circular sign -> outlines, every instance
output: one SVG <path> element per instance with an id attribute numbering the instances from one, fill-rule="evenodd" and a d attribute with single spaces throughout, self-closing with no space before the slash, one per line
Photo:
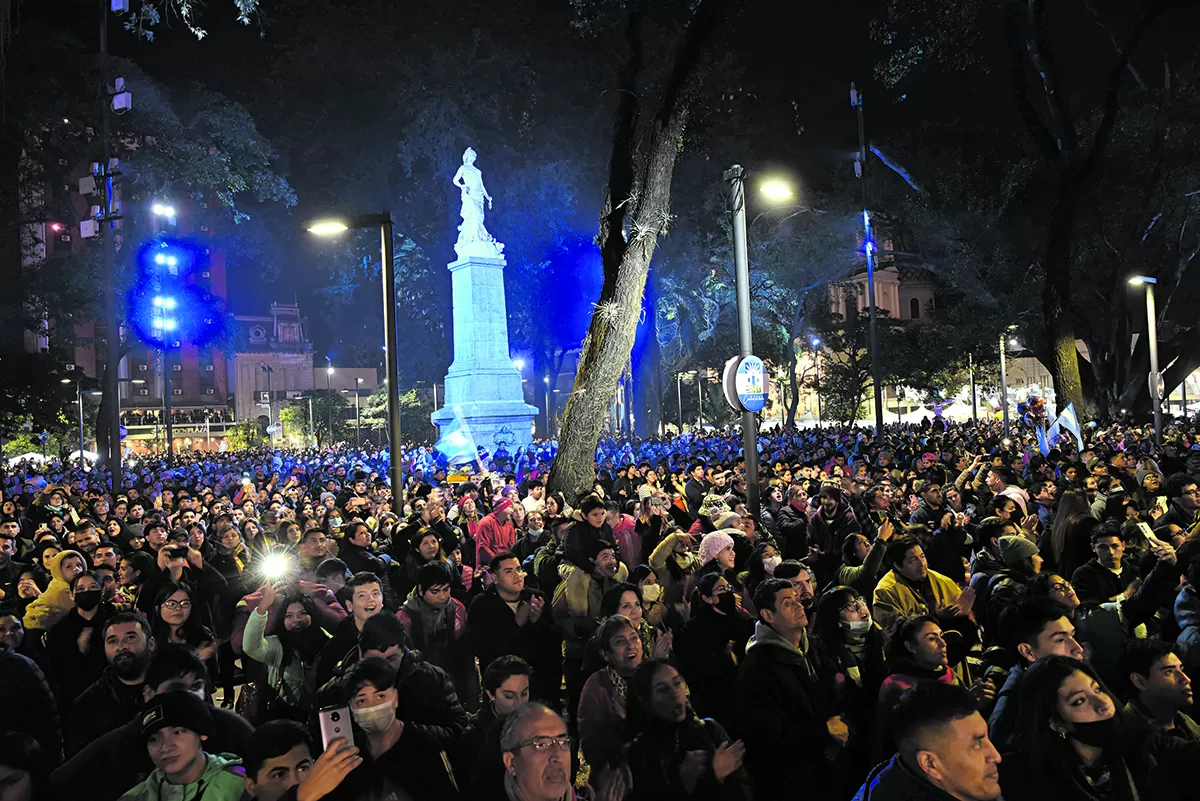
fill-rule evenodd
<path id="1" fill-rule="evenodd" d="M 275 425 L 269 425 L 266 430 L 268 434 L 273 435 L 279 432 L 279 426 Z"/>
<path id="2" fill-rule="evenodd" d="M 760 412 L 766 404 L 768 396 L 766 369 L 765 365 L 761 359 L 752 355 L 743 358 L 738 361 L 734 374 L 734 389 L 737 401 L 744 411 L 753 412 Z"/>

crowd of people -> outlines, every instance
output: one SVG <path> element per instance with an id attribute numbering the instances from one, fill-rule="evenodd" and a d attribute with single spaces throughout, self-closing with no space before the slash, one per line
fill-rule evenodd
<path id="1" fill-rule="evenodd" d="M 56 463 L 18 466 L 3 476 L 0 504 L 0 801 L 40 801 L 83 792 L 96 801 L 487 799 L 514 801 L 782 798 L 881 801 L 1126 801 L 1195 798 L 1200 740 L 1189 677 L 1200 671 L 1200 439 L 1185 421 L 1169 427 L 1159 447 L 1148 428 L 1089 428 L 1080 442 L 1064 436 L 1043 453 L 1031 431 L 939 421 L 884 431 L 778 430 L 762 434 L 758 491 L 750 493 L 738 435 L 723 433 L 601 444 L 595 485 L 567 497 L 547 486 L 553 443 L 495 455 L 453 472 L 426 447 L 407 450 L 401 514 L 394 513 L 386 453 L 341 449 L 193 454 L 129 465 L 114 489 L 106 471 Z"/>

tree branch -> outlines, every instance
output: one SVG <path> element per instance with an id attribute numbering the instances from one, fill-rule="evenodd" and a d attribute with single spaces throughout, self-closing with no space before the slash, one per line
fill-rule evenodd
<path id="1" fill-rule="evenodd" d="M 1020 32 L 1020 18 L 1015 5 L 1005 19 L 1005 34 L 1010 59 L 1009 70 L 1010 84 L 1018 110 L 1035 144 L 1045 159 L 1052 160 L 1058 156 L 1058 143 L 1030 99 Z"/>
<path id="2" fill-rule="evenodd" d="M 1062 151 L 1074 151 L 1078 144 L 1077 134 L 1074 123 L 1068 110 L 1057 80 L 1053 58 L 1046 36 L 1045 27 L 1045 0 L 1027 0 L 1027 22 L 1029 29 L 1025 41 L 1026 49 L 1033 67 L 1041 79 L 1043 91 L 1053 126 L 1057 127 L 1057 150 Z"/>

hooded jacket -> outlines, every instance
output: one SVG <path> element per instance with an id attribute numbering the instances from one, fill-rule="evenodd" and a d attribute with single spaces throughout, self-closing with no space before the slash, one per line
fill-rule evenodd
<path id="1" fill-rule="evenodd" d="M 27 607 L 23 622 L 26 630 L 46 631 L 62 620 L 73 607 L 69 584 L 63 577 L 61 564 L 64 559 L 73 556 L 86 560 L 77 550 L 64 550 L 51 559 L 50 570 L 52 579 L 46 590 Z"/>
<path id="2" fill-rule="evenodd" d="M 479 690 L 479 676 L 467 637 L 467 609 L 461 602 L 452 597 L 443 609 L 435 609 L 421 601 L 415 588 L 396 615 L 413 643 L 413 647 L 421 652 L 427 661 L 442 668 L 450 675 L 458 695 L 468 712 L 478 708 Z"/>
<path id="3" fill-rule="evenodd" d="M 183 786 L 181 795 L 176 785 L 170 791 L 164 792 L 168 786 L 161 770 L 156 768 L 147 778 L 120 797 L 120 801 L 158 801 L 168 799 L 172 801 L 194 801 L 202 796 L 205 801 L 240 801 L 245 788 L 240 767 L 241 759 L 231 754 L 212 755 L 205 754 L 206 765 L 205 770 L 199 782 Z"/>
<path id="4" fill-rule="evenodd" d="M 755 777 L 759 797 L 784 798 L 795 794 L 795 777 L 827 768 L 826 749 L 834 744 L 828 733 L 826 722 L 836 711 L 825 707 L 830 695 L 822 691 L 807 655 L 807 635 L 798 648 L 761 620 L 756 627 L 738 671 L 736 691 L 739 720 L 738 732 L 747 746 L 746 765 L 749 774 Z M 819 787 L 814 783 L 808 798 L 826 798 L 832 787 Z"/>

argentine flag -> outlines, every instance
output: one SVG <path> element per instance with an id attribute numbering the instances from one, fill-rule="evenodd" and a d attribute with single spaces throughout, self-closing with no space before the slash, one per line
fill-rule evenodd
<path id="1" fill-rule="evenodd" d="M 478 451 L 468 426 L 460 411 L 459 407 L 455 406 L 453 410 L 454 416 L 454 423 L 442 430 L 440 438 L 433 448 L 444 456 L 450 465 L 466 464 L 475 461 L 478 457 Z"/>

